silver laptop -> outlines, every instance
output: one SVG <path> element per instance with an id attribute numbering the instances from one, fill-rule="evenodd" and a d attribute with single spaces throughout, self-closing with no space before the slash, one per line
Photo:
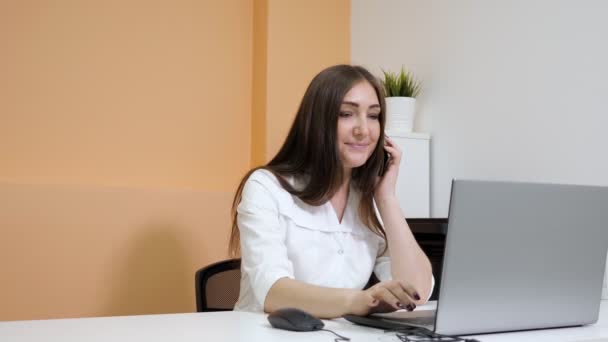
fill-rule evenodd
<path id="1" fill-rule="evenodd" d="M 445 247 L 442 275 L 436 313 L 425 311 L 403 312 L 374 316 L 346 318 L 356 323 L 383 328 L 422 326 L 439 334 L 463 335 L 593 324 L 598 318 L 608 242 L 608 187 L 528 183 L 466 180 L 454 180 L 452 186 L 447 237 Z"/>

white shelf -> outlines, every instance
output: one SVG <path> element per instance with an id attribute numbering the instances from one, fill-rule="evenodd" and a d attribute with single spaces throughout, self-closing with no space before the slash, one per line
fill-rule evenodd
<path id="1" fill-rule="evenodd" d="M 430 134 L 421 132 L 407 132 L 409 133 L 401 132 L 393 132 L 389 130 L 384 131 L 389 138 L 395 137 L 411 139 L 415 139 L 430 140 Z"/>

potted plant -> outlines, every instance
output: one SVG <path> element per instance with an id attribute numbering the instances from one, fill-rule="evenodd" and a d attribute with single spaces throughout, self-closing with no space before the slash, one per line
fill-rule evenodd
<path id="1" fill-rule="evenodd" d="M 410 71 L 406 71 L 402 66 L 400 73 L 395 73 L 383 70 L 384 77 L 381 81 L 385 89 L 386 99 L 386 130 L 394 134 L 407 133 L 412 132 L 415 113 L 415 98 L 419 95 L 421 88 L 421 83 L 414 77 Z"/>

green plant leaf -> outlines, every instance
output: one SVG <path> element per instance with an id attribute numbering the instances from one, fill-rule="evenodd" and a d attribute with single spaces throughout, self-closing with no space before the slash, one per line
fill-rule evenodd
<path id="1" fill-rule="evenodd" d="M 414 98 L 418 96 L 421 90 L 421 84 L 413 75 L 410 71 L 406 71 L 403 65 L 399 73 L 395 73 L 388 71 L 382 70 L 384 78 L 381 81 L 385 89 L 386 97 L 394 97 L 398 96 L 407 97 L 412 97 Z"/>

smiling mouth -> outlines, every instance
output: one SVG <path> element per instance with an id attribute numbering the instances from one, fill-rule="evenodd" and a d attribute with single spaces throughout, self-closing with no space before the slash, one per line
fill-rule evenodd
<path id="1" fill-rule="evenodd" d="M 370 145 L 368 144 L 358 144 L 350 143 L 346 143 L 346 145 L 352 148 L 357 149 L 364 149 L 368 147 Z"/>

